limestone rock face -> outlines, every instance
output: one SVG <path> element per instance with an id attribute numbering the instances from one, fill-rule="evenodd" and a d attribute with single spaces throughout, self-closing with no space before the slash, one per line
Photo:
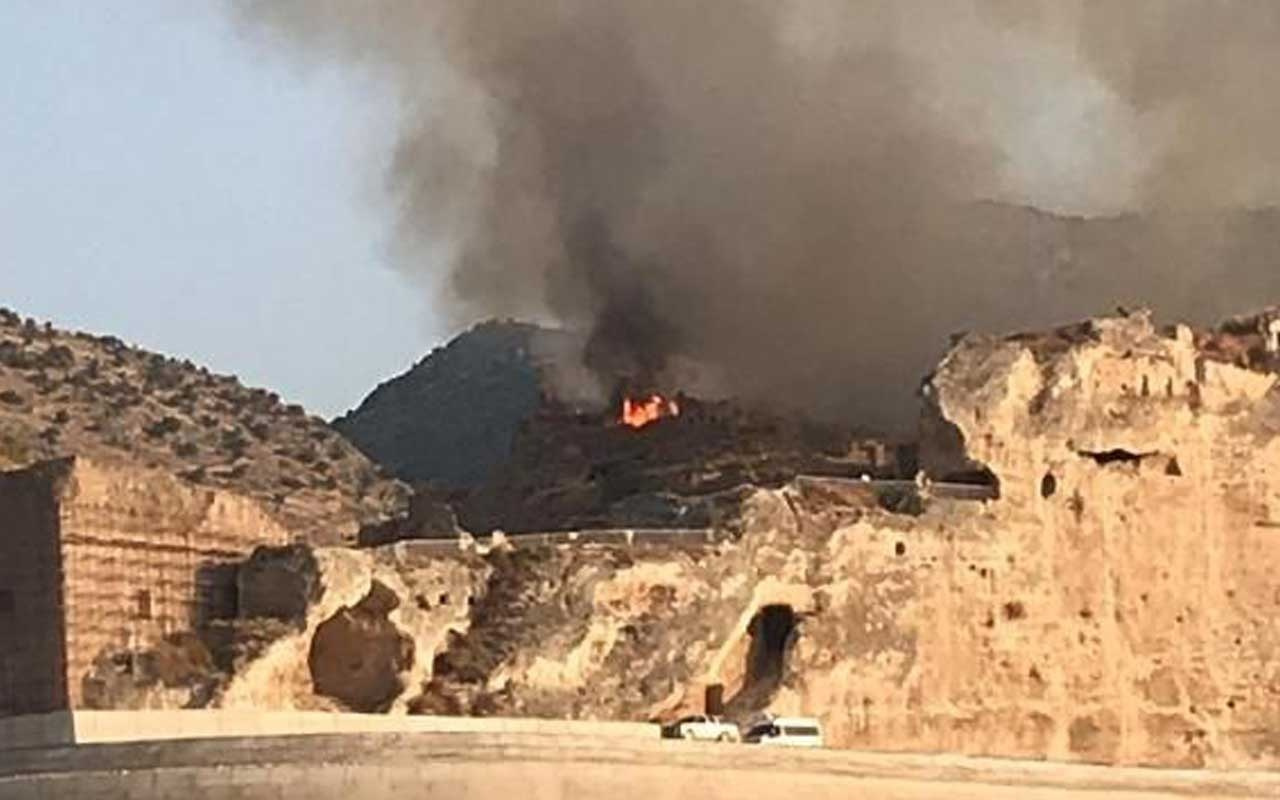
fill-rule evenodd
<path id="1" fill-rule="evenodd" d="M 403 712 L 431 675 L 433 653 L 442 648 L 449 633 L 467 629 L 469 602 L 488 575 L 484 562 L 462 552 L 416 556 L 400 546 L 363 550 L 298 547 L 258 549 L 241 568 L 242 599 L 237 629 L 260 632 L 261 640 L 238 651 L 229 678 L 211 704 L 222 707 L 288 710 L 325 709 Z"/>
<path id="2" fill-rule="evenodd" d="M 1174 766 L 1280 765 L 1280 567 L 1276 375 L 1264 369 L 1215 357 L 1204 335 L 1182 328 L 1159 332 L 1142 314 L 1096 321 L 1042 336 L 962 340 L 928 383 L 936 438 L 922 443 L 927 464 L 956 473 L 986 472 L 999 484 L 1000 499 L 990 502 L 932 499 L 912 516 L 852 505 L 800 485 L 753 494 L 741 507 L 737 541 L 686 552 L 635 550 L 603 556 L 562 548 L 495 561 L 487 598 L 478 601 L 468 631 L 454 636 L 424 697 L 438 710 L 452 697 L 461 712 L 647 718 L 701 709 L 707 686 L 739 717 L 765 709 L 819 715 L 834 746 Z"/>
<path id="3" fill-rule="evenodd" d="M 924 683 L 913 687 L 924 700 L 929 685 L 951 687 L 949 700 L 959 709 L 968 697 L 970 726 L 1019 731 L 1021 749 L 1090 760 L 1172 764 L 1276 763 L 1280 750 L 1275 731 L 1280 720 L 1280 663 L 1277 659 L 1280 549 L 1276 547 L 1279 454 L 1276 373 L 1219 360 L 1187 327 L 1158 332 L 1145 314 L 1095 321 L 1042 336 L 963 340 L 944 361 L 928 386 L 941 418 L 955 428 L 970 460 L 986 465 L 998 479 L 1003 498 L 986 511 L 990 518 L 963 521 L 919 519 L 906 543 L 912 561 L 924 557 L 936 577 L 922 584 L 895 616 L 910 620 L 913 608 L 949 626 L 947 654 L 932 676 L 918 637 L 913 668 Z M 991 624 L 965 638 L 956 633 L 984 615 Z"/>
<path id="4" fill-rule="evenodd" d="M 719 536 L 622 541 L 498 537 L 477 543 L 416 542 L 369 549 L 264 547 L 241 569 L 241 627 L 261 633 L 236 656 L 232 675 L 209 702 L 229 707 L 322 708 L 600 719 L 667 719 L 714 704 L 742 722 L 765 710 L 818 716 L 831 746 L 1183 767 L 1280 767 L 1280 404 L 1268 315 L 1210 332 L 1156 328 L 1144 313 L 1088 322 L 1044 334 L 960 339 L 927 382 L 921 458 L 926 471 L 911 503 L 876 503 L 858 483 L 805 479 L 774 489 L 739 489 L 710 499 Z M 998 499 L 959 499 L 931 482 L 949 477 L 978 478 L 998 488 Z"/>

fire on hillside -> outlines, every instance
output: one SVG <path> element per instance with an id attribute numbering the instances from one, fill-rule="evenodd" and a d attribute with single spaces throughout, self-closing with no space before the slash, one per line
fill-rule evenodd
<path id="1" fill-rule="evenodd" d="M 646 398 L 638 399 L 623 397 L 619 420 L 620 424 L 636 429 L 642 428 L 664 418 L 680 416 L 680 406 L 676 401 L 655 393 Z"/>

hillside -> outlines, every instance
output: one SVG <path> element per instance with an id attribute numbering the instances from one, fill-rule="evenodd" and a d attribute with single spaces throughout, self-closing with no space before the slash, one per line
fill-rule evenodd
<path id="1" fill-rule="evenodd" d="M 359 526 L 400 510 L 405 501 L 405 487 L 388 478 L 322 420 L 264 390 L 244 387 L 234 376 L 216 375 L 205 368 L 129 346 L 114 337 L 62 331 L 0 308 L 0 470 L 62 455 L 79 454 L 105 460 L 121 460 L 161 468 L 195 483 L 231 489 L 258 499 L 285 525 L 311 542 L 333 542 L 353 535 Z"/>
<path id="2" fill-rule="evenodd" d="M 557 334 L 532 324 L 489 321 L 476 326 L 453 339 L 445 346 L 434 350 L 406 372 L 378 386 L 356 409 L 334 421 L 333 426 L 368 456 L 401 479 L 413 482 L 432 482 L 451 487 L 475 487 L 507 461 L 517 428 L 538 408 L 542 387 L 534 352 L 536 338 L 538 348 Z"/>

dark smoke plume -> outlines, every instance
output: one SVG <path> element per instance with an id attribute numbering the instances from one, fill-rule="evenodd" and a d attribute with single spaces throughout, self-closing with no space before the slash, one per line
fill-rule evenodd
<path id="1" fill-rule="evenodd" d="M 1280 4 L 1255 0 L 734 0 L 364 0 L 232 0 L 250 35 L 298 44 L 311 56 L 365 66 L 394 80 L 408 110 L 388 182 L 401 205 L 396 260 L 405 271 L 447 277 L 441 305 L 461 322 L 493 315 L 548 318 L 593 332 L 587 362 L 601 370 L 662 375 L 678 356 L 705 365 L 736 395 L 853 421 L 894 424 L 913 413 L 910 393 L 955 330 L 1036 326 L 1107 311 L 1119 304 L 1149 305 L 1166 315 L 1202 320 L 1280 299 L 1280 271 L 1275 267 L 1280 179 L 1280 94 L 1269 85 L 1280 66 Z"/>

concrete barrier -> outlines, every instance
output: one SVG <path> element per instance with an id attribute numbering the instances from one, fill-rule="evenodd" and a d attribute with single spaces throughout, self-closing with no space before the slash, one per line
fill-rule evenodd
<path id="1" fill-rule="evenodd" d="M 0 750 L 80 744 L 300 735 L 398 733 L 483 734 L 528 735 L 546 737 L 586 736 L 598 740 L 635 739 L 660 739 L 660 727 L 643 723 L 548 720 L 527 718 L 482 718 L 303 712 L 267 712 L 232 710 L 145 710 L 141 711 L 80 711 L 5 718 L 0 718 Z"/>

